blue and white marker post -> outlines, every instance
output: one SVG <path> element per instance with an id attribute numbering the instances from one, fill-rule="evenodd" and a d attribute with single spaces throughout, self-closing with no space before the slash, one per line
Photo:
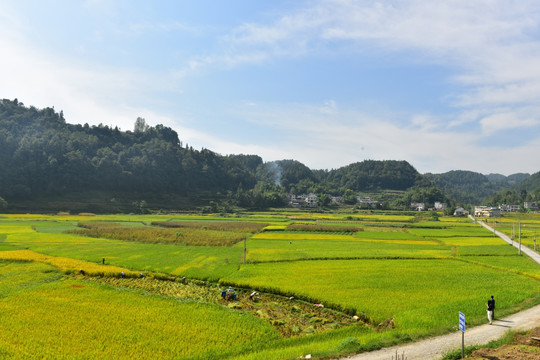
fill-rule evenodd
<path id="1" fill-rule="evenodd" d="M 462 359 L 464 359 L 464 335 L 466 327 L 465 322 L 465 314 L 464 314 L 461 312 L 459 312 L 459 328 L 462 332 Z"/>

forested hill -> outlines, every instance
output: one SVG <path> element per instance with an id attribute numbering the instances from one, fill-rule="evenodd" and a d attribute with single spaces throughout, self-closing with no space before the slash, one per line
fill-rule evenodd
<path id="1" fill-rule="evenodd" d="M 286 193 L 292 192 L 297 194 L 311 192 L 340 195 L 344 192 L 388 189 L 407 190 L 422 176 L 406 161 L 365 161 L 334 170 L 312 170 L 295 160 L 284 160 L 264 163 L 258 155 L 221 155 L 206 149 L 198 150 L 184 146 L 175 131 L 162 125 L 149 127 L 144 119 L 138 118 L 132 132 L 106 126 L 73 125 L 66 122 L 62 113 L 50 108 L 40 109 L 24 106 L 20 101 L 3 99 L 0 104 L 0 197 L 19 205 L 18 209 L 22 210 L 43 199 L 67 202 L 69 193 L 72 206 L 75 197 L 87 200 L 93 195 L 119 202 L 123 196 L 127 200 L 159 199 L 170 204 L 161 204 L 156 200 L 154 206 L 183 207 L 175 200 L 189 198 L 200 205 L 216 198 L 240 205 L 258 207 L 283 205 Z M 123 210 L 110 205 L 107 210 Z"/>
<path id="2" fill-rule="evenodd" d="M 326 172 L 325 171 L 317 172 L 320 181 L 332 188 L 345 190 L 350 189 L 354 191 L 366 191 L 382 189 L 405 190 L 413 186 L 422 177 L 415 168 L 405 161 L 380 161 L 368 160 L 366 161 L 354 163 L 344 167 Z"/>
<path id="3" fill-rule="evenodd" d="M 204 149 L 200 151 L 183 147 L 175 131 L 161 125 L 150 127 L 140 118 L 135 131 L 124 131 L 106 126 L 71 125 L 66 123 L 62 113 L 49 108 L 39 110 L 33 107 L 26 107 L 17 101 L 1 100 L 0 108 L 0 196 L 9 199 L 31 198 L 45 194 L 59 195 L 68 192 L 85 192 L 93 190 L 132 192 L 176 193 L 185 194 L 195 191 L 208 190 L 212 192 L 234 190 L 241 184 L 248 189 L 256 184 L 255 169 L 263 162 L 259 156 L 221 156 L 209 150 Z"/>
<path id="4" fill-rule="evenodd" d="M 442 174 L 420 174 L 406 161 L 381 161 L 367 160 L 331 170 L 312 170 L 296 160 L 284 160 L 265 162 L 257 155 L 221 155 L 207 149 L 197 150 L 183 145 L 175 131 L 162 125 L 148 126 L 144 119 L 138 118 L 134 123 L 134 131 L 122 131 L 116 127 L 67 124 L 62 113 L 50 108 L 40 109 L 24 106 L 20 101 L 0 99 L 0 209 L 5 198 L 15 211 L 61 208 L 101 211 L 128 211 L 130 204 L 146 202 L 153 208 L 186 208 L 209 204 L 213 201 L 248 207 L 282 206 L 286 204 L 285 194 L 311 193 L 349 196 L 353 201 L 356 194 L 381 192 L 387 190 L 405 192 L 402 199 L 396 199 L 395 205 L 405 207 L 409 201 L 431 202 L 443 200 L 458 204 L 480 204 L 497 194 L 497 199 L 510 196 L 507 190 L 524 198 L 532 198 L 531 190 L 540 187 L 539 175 L 515 174 L 507 177 L 499 174 L 484 175 L 468 171 L 452 171 Z M 87 206 L 92 201 L 99 204 Z"/>
<path id="5" fill-rule="evenodd" d="M 527 174 L 514 174 L 507 177 L 500 174 L 495 174 L 485 175 L 471 171 L 455 170 L 440 174 L 430 174 L 430 173 L 423 175 L 457 202 L 463 204 L 483 204 L 487 199 L 503 189 L 507 189 L 521 182 L 523 182 L 531 175 Z"/>

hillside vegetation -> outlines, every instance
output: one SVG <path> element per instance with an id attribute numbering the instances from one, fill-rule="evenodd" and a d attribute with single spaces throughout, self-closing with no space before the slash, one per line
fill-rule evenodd
<path id="1" fill-rule="evenodd" d="M 194 207 L 200 205 L 208 205 L 211 200 L 225 201 L 233 205 L 259 208 L 284 205 L 286 193 L 325 193 L 341 195 L 347 190 L 354 191 L 379 190 L 407 190 L 422 176 L 406 161 L 364 161 L 331 171 L 313 171 L 296 160 L 284 160 L 266 163 L 257 155 L 221 155 L 207 149 L 196 150 L 182 143 L 176 131 L 162 125 L 148 126 L 143 118 L 136 119 L 133 132 L 102 125 L 95 126 L 67 124 L 62 111 L 58 112 L 52 108 L 38 109 L 32 106 L 27 107 L 17 100 L 0 100 L 0 166 L 5 170 L 0 175 L 0 197 L 8 201 L 10 208 L 17 211 L 71 208 L 80 211 L 112 212 L 141 210 L 144 206 L 166 208 Z"/>
<path id="2" fill-rule="evenodd" d="M 39 109 L 25 106 L 17 100 L 2 99 L 0 103 L 0 165 L 3 170 L 0 174 L 0 209 L 15 212 L 39 211 L 106 212 L 143 212 L 147 209 L 190 209 L 208 206 L 208 211 L 229 211 L 235 207 L 258 209 L 287 205 L 286 195 L 314 193 L 327 196 L 320 201 L 324 207 L 330 204 L 330 196 L 342 196 L 345 204 L 356 204 L 356 196 L 372 196 L 380 208 L 408 209 L 411 201 L 424 202 L 431 207 L 436 200 L 451 205 L 480 204 L 499 191 L 514 188 L 518 190 L 540 188 L 539 175 L 515 174 L 508 177 L 496 174 L 484 175 L 468 171 L 453 171 L 443 174 L 420 174 L 409 162 L 389 160 L 381 161 L 367 160 L 331 170 L 313 170 L 293 159 L 264 162 L 260 156 L 240 154 L 223 156 L 208 149 L 196 150 L 181 141 L 176 131 L 162 125 L 148 126 L 144 118 L 137 118 L 132 131 L 102 125 L 94 126 L 69 124 L 62 113 L 51 108 Z"/>

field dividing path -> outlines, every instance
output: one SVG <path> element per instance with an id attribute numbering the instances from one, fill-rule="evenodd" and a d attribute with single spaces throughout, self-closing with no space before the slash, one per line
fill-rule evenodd
<path id="1" fill-rule="evenodd" d="M 345 358 L 351 360 L 389 360 L 395 357 L 396 353 L 400 356 L 404 353 L 406 360 L 438 360 L 445 354 L 451 351 L 461 349 L 462 337 L 461 331 L 427 339 L 412 343 L 399 345 L 375 351 L 365 353 Z M 534 307 L 514 314 L 503 319 L 497 319 L 493 321 L 493 325 L 486 324 L 465 330 L 465 346 L 478 345 L 482 345 L 502 337 L 504 333 L 510 330 L 528 330 L 540 326 L 540 304 Z M 519 243 L 512 241 L 507 235 L 495 230 L 480 220 L 479 223 L 486 228 L 514 247 L 519 248 Z M 533 250 L 525 246 L 521 246 L 521 251 L 529 256 L 535 261 L 540 264 L 540 255 Z M 458 322 L 458 314 L 456 314 L 456 326 Z"/>

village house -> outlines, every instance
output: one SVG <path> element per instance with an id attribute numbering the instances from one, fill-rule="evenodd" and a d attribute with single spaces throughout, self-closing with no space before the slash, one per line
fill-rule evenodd
<path id="1" fill-rule="evenodd" d="M 371 197 L 361 196 L 357 196 L 357 203 L 364 204 L 366 204 L 372 207 L 376 206 L 377 203 L 370 198 Z"/>
<path id="2" fill-rule="evenodd" d="M 436 201 L 434 204 L 434 205 L 435 210 L 442 211 L 440 210 L 445 210 L 447 207 L 446 203 L 444 203 Z"/>
<path id="3" fill-rule="evenodd" d="M 498 217 L 501 215 L 500 210 L 501 209 L 493 207 L 485 206 L 475 206 L 474 216 L 477 217 Z"/>
<path id="4" fill-rule="evenodd" d="M 343 203 L 343 197 L 341 196 L 330 196 L 331 202 L 336 204 L 340 204 Z"/>
<path id="5" fill-rule="evenodd" d="M 306 205 L 310 207 L 316 207 L 318 204 L 318 198 L 316 194 L 312 193 L 311 193 L 307 195 L 305 199 Z"/>
<path id="6" fill-rule="evenodd" d="M 524 209 L 527 209 L 531 211 L 536 211 L 540 208 L 539 207 L 537 202 L 524 202 Z"/>
<path id="7" fill-rule="evenodd" d="M 416 211 L 424 211 L 425 209 L 425 205 L 424 203 L 416 202 L 411 202 L 411 209 L 412 209 Z"/>
<path id="8" fill-rule="evenodd" d="M 456 208 L 453 214 L 455 216 L 468 216 L 469 214 L 469 212 L 462 207 L 457 207 L 459 208 Z"/>
<path id="9" fill-rule="evenodd" d="M 520 209 L 520 205 L 513 205 L 501 204 L 499 207 L 500 210 L 506 212 L 518 212 Z"/>
<path id="10" fill-rule="evenodd" d="M 305 206 L 305 199 L 306 195 L 302 195 L 288 194 L 287 197 L 289 203 L 292 207 L 299 208 L 303 206 Z"/>

